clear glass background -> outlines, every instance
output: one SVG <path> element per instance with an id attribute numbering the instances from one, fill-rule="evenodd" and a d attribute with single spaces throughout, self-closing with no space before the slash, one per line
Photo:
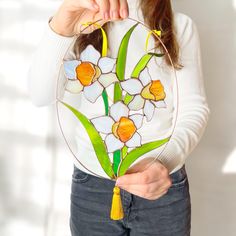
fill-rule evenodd
<path id="1" fill-rule="evenodd" d="M 73 168 L 71 155 L 60 134 L 54 106 L 38 108 L 33 106 L 27 95 L 27 74 L 32 55 L 41 37 L 48 19 L 62 2 L 57 0 L 0 0 L 0 142 L 0 236 L 30 235 L 39 236 L 69 236 L 70 181 Z M 235 109 L 236 97 L 235 93 L 236 83 L 235 77 L 236 71 L 235 63 L 236 39 L 236 0 L 207 0 L 203 1 L 187 0 L 173 0 L 175 9 L 192 17 L 197 24 L 201 39 L 203 63 L 206 90 L 211 111 L 211 117 L 206 131 L 199 145 L 188 158 L 186 164 L 189 177 L 192 202 L 192 236 L 220 236 L 224 235 L 234 236 L 236 229 L 236 190 L 235 186 L 236 178 L 236 114 Z"/>

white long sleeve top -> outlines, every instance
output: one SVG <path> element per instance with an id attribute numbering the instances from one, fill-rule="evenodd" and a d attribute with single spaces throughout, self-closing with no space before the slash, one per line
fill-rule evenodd
<path id="1" fill-rule="evenodd" d="M 174 17 L 178 41 L 180 46 L 180 61 L 184 68 L 176 71 L 178 87 L 173 84 L 174 79 L 160 78 L 165 89 L 167 108 L 156 111 L 151 122 L 146 122 L 145 127 L 140 129 L 140 134 L 144 142 L 164 138 L 168 132 L 170 133 L 173 127 L 173 119 L 176 109 L 176 103 L 174 102 L 175 94 L 174 90 L 178 88 L 178 114 L 175 126 L 174 131 L 168 144 L 150 152 L 146 153 L 143 157 L 156 156 L 161 153 L 158 158 L 168 169 L 170 174 L 181 168 L 188 156 L 196 146 L 203 135 L 208 119 L 210 113 L 205 92 L 201 64 L 201 60 L 199 38 L 196 26 L 192 20 L 186 15 L 179 13 L 174 13 Z M 56 34 L 46 23 L 43 37 L 34 55 L 32 63 L 30 67 L 28 81 L 29 95 L 33 103 L 37 106 L 44 106 L 55 104 L 56 100 L 56 91 L 58 74 L 63 59 L 74 59 L 73 44 L 75 37 L 66 37 Z M 89 173 L 88 169 L 97 174 L 106 177 L 95 156 L 94 151 L 86 134 L 79 126 L 76 140 L 78 149 L 79 162 L 75 157 L 74 162 L 77 167 L 86 172 Z M 121 32 L 126 32 L 131 26 L 129 21 L 114 22 L 108 34 L 109 43 L 110 47 L 109 56 L 114 57 L 117 53 L 119 43 L 123 35 Z M 139 59 L 142 53 L 140 46 L 145 44 L 146 36 L 141 29 L 134 34 L 132 50 L 128 51 L 127 67 L 126 74 L 129 76 L 135 63 L 134 58 Z M 93 107 L 93 109 L 89 109 L 89 103 L 82 94 L 80 98 L 79 111 L 85 113 L 89 118 L 95 114 L 99 116 L 105 110 L 101 106 L 98 100 Z M 143 22 L 143 17 L 139 8 L 138 10 L 135 4 L 130 4 L 130 17 Z M 151 63 L 149 69 L 151 76 L 159 76 L 161 75 Z M 64 93 L 63 86 L 60 86 L 62 95 Z M 133 59 L 129 61 L 129 53 Z"/>

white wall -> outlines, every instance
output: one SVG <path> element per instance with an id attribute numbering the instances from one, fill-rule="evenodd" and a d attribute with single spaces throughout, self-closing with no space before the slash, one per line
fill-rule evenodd
<path id="1" fill-rule="evenodd" d="M 5 236 L 26 235 L 40 236 L 44 235 L 55 236 L 69 235 L 68 213 L 69 207 L 70 181 L 72 166 L 68 158 L 70 153 L 62 139 L 57 126 L 54 107 L 40 108 L 35 108 L 27 97 L 26 81 L 27 71 L 32 54 L 42 34 L 42 30 L 45 23 L 61 1 L 57 0 L 0 0 L 0 142 L 0 235 Z M 197 24 L 200 34 L 202 45 L 202 51 L 206 90 L 211 110 L 211 117 L 205 134 L 199 145 L 187 159 L 187 171 L 189 175 L 193 214 L 192 225 L 192 236 L 234 236 L 236 231 L 236 142 L 236 113 L 234 107 L 236 100 L 235 60 L 236 42 L 236 0 L 207 0 L 203 1 L 189 0 L 173 0 L 176 9 L 191 16 Z"/>
<path id="2" fill-rule="evenodd" d="M 192 200 L 193 217 L 192 222 L 192 236 L 221 236 L 223 235 L 232 236 L 236 235 L 236 150 L 236 113 L 235 109 L 236 99 L 236 65 L 235 61 L 236 53 L 236 0 L 207 0 L 203 1 L 189 0 L 173 0 L 174 5 L 176 10 L 184 13 L 193 18 L 197 25 L 200 35 L 201 41 L 204 75 L 206 90 L 211 111 L 211 115 L 205 135 L 198 146 L 188 158 L 186 166 L 189 176 Z"/>
<path id="3" fill-rule="evenodd" d="M 57 122 L 54 106 L 38 108 L 33 106 L 27 95 L 27 74 L 32 55 L 43 33 L 43 28 L 47 23 L 48 17 L 52 15 L 55 10 L 61 1 L 45 0 L 0 0 L 0 236 L 15 236 L 20 234 L 26 236 L 60 236 L 70 235 L 68 218 L 69 214 L 70 182 L 72 170 L 72 163 L 68 159 L 71 154 L 62 139 Z"/>

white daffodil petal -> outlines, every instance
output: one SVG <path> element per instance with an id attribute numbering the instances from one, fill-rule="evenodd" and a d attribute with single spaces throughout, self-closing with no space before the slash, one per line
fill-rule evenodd
<path id="1" fill-rule="evenodd" d="M 116 68 L 117 64 L 115 64 L 112 70 L 113 74 L 114 73 L 116 72 Z"/>
<path id="2" fill-rule="evenodd" d="M 141 137 L 139 133 L 138 135 L 137 131 L 130 140 L 126 142 L 126 146 L 130 148 L 135 147 L 141 146 Z"/>
<path id="3" fill-rule="evenodd" d="M 81 62 L 77 60 L 74 60 L 70 61 L 64 61 L 63 63 L 65 74 L 68 79 L 74 79 L 76 78 L 76 74 L 75 69 L 80 63 Z"/>
<path id="4" fill-rule="evenodd" d="M 149 84 L 152 80 L 147 68 L 145 68 L 140 74 L 139 78 L 141 81 L 144 87 Z"/>
<path id="5" fill-rule="evenodd" d="M 101 56 L 99 52 L 91 45 L 88 45 L 85 49 L 85 50 L 81 52 L 80 56 L 80 60 L 84 62 L 85 61 L 90 62 L 94 64 L 97 64 L 99 59 Z"/>
<path id="6" fill-rule="evenodd" d="M 131 119 L 132 119 L 137 129 L 140 129 L 142 125 L 143 121 L 143 115 L 139 114 L 135 114 L 128 117 Z"/>
<path id="7" fill-rule="evenodd" d="M 88 86 L 84 87 L 84 95 L 87 99 L 88 100 L 93 103 L 97 100 L 97 99 L 102 93 L 104 89 L 102 85 L 97 81 L 92 84 Z"/>
<path id="8" fill-rule="evenodd" d="M 123 103 L 122 102 L 118 102 L 114 104 L 113 104 L 110 109 L 110 114 L 112 118 L 116 121 L 119 121 L 121 117 L 128 117 L 129 110 L 127 106 Z"/>
<path id="9" fill-rule="evenodd" d="M 112 132 L 112 125 L 114 124 L 114 120 L 111 118 L 107 116 L 101 116 L 103 117 L 99 117 L 91 119 L 91 121 L 94 125 L 97 130 L 98 131 L 102 133 L 108 134 Z"/>
<path id="10" fill-rule="evenodd" d="M 140 93 L 142 91 L 143 87 L 141 83 L 138 79 L 131 79 L 133 78 L 129 79 L 125 80 L 127 81 L 121 82 L 121 87 L 127 92 L 131 95 L 135 95 Z"/>
<path id="11" fill-rule="evenodd" d="M 130 110 L 132 110 L 136 111 L 141 109 L 145 106 L 144 105 L 145 100 L 141 97 L 143 96 L 138 95 L 137 94 L 129 104 L 128 106 Z"/>
<path id="12" fill-rule="evenodd" d="M 144 113 L 146 117 L 147 121 L 150 121 L 152 118 L 154 114 L 155 108 L 154 103 L 153 105 L 150 101 L 146 100 L 144 108 Z"/>
<path id="13" fill-rule="evenodd" d="M 118 79 L 116 75 L 117 74 L 111 73 L 107 73 L 109 74 L 103 74 L 98 78 L 100 79 L 98 79 L 100 83 L 104 86 L 104 88 L 108 87 L 108 86 L 117 81 L 118 81 Z"/>
<path id="14" fill-rule="evenodd" d="M 108 73 L 112 71 L 115 64 L 116 63 L 116 59 L 111 58 L 107 57 L 103 57 L 99 59 L 98 64 L 99 68 L 101 69 L 102 73 Z"/>
<path id="15" fill-rule="evenodd" d="M 152 101 L 157 108 L 166 108 L 167 106 L 164 100 L 160 100 L 162 101 L 155 101 L 157 102 L 153 101 Z"/>
<path id="16" fill-rule="evenodd" d="M 75 94 L 77 94 L 81 92 L 83 88 L 83 85 L 78 81 L 80 80 L 68 80 L 66 84 L 66 85 L 65 89 L 69 92 Z"/>
<path id="17" fill-rule="evenodd" d="M 120 149 L 124 146 L 124 143 L 123 143 L 112 134 L 110 134 L 105 138 L 105 142 L 107 147 L 108 152 L 113 152 Z"/>

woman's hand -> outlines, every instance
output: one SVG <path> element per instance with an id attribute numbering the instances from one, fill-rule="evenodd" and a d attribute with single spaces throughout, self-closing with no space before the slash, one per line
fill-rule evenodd
<path id="1" fill-rule="evenodd" d="M 57 33 L 64 36 L 72 36 L 80 32 L 82 24 L 88 22 L 93 22 L 102 19 L 102 21 L 99 21 L 99 24 L 102 25 L 109 20 L 116 20 L 128 17 L 128 5 L 127 0 L 64 0 L 64 1 L 54 16 L 50 23 L 51 28 Z M 90 33 L 97 28 L 95 27 L 89 27 L 88 30 L 83 31 L 83 33 Z"/>
<path id="2" fill-rule="evenodd" d="M 133 166 L 128 170 L 126 174 L 122 176 L 117 178 L 116 185 L 125 190 L 131 193 L 150 200 L 155 200 L 166 194 L 168 190 L 172 183 L 167 169 L 164 165 L 163 166 L 159 160 L 155 160 L 150 166 L 151 159 L 146 158 Z M 147 169 L 143 170 L 147 165 L 150 165 Z"/>

